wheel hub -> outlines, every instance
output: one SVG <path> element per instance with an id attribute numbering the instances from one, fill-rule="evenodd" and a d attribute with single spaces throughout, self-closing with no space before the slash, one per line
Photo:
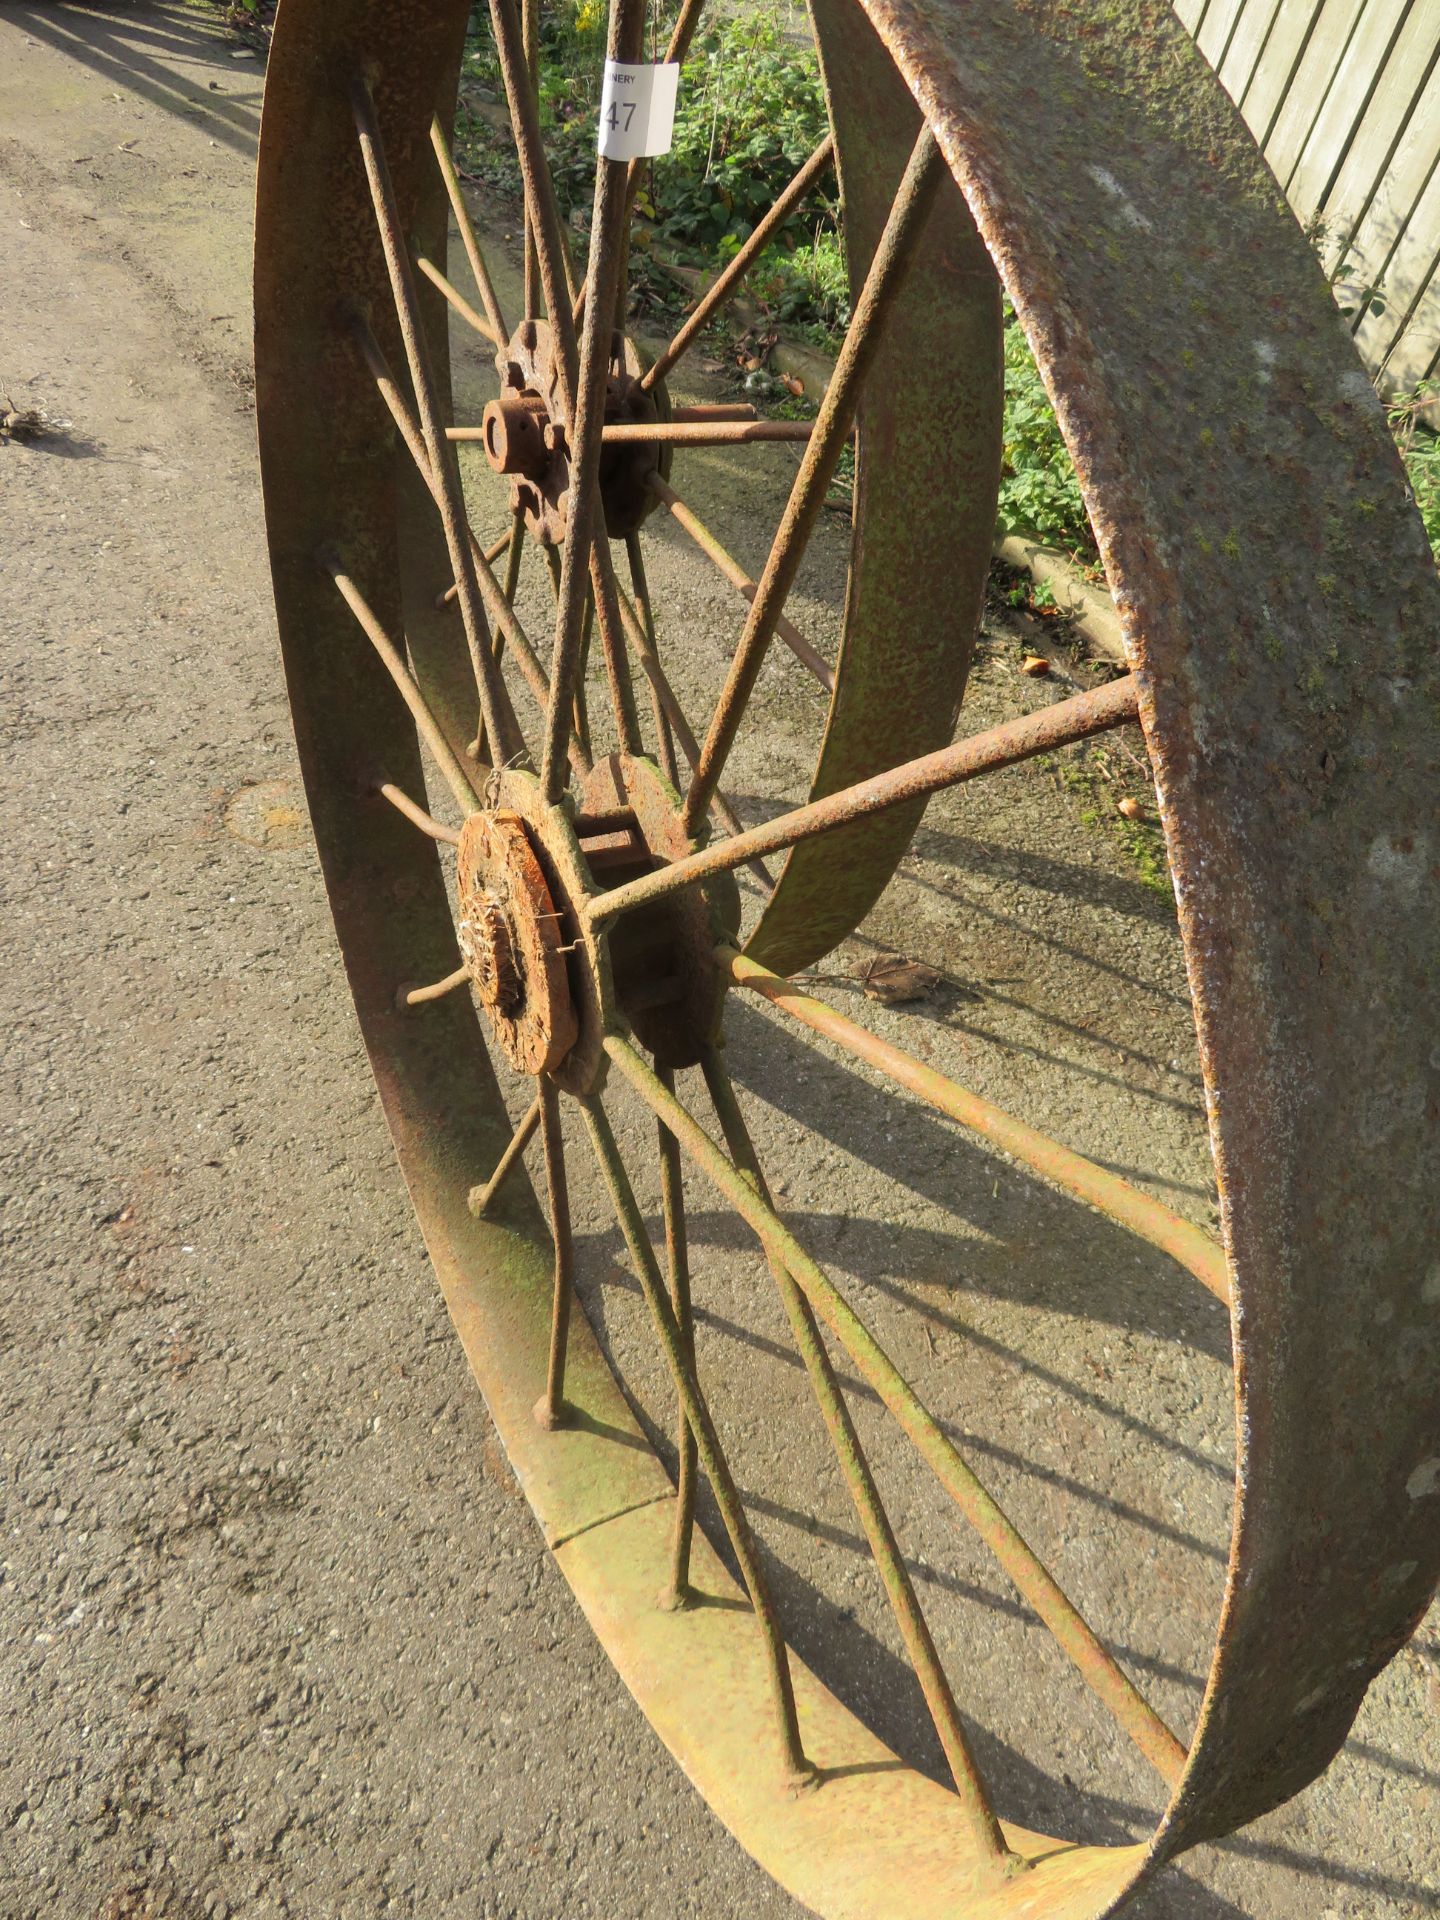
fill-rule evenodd
<path id="1" fill-rule="evenodd" d="M 523 321 L 496 360 L 501 367 L 501 393 L 483 412 L 481 445 L 492 470 L 511 479 L 511 510 L 523 514 L 528 532 L 546 546 L 563 543 L 568 522 L 571 460 L 553 332 L 546 321 Z M 600 486 L 609 536 L 616 540 L 636 531 L 656 503 L 646 483 L 651 472 L 669 477 L 669 447 L 633 443 L 606 448 L 601 455 Z M 668 418 L 669 408 L 662 382 L 651 392 L 638 384 L 645 367 L 633 343 L 617 331 L 613 338 L 604 417 L 607 425 L 651 422 Z"/>
<path id="2" fill-rule="evenodd" d="M 473 814 L 462 829 L 457 861 L 458 912 L 457 935 L 475 994 L 505 1054 L 519 1071 L 533 1074 L 556 1067 L 574 1045 L 579 1029 L 561 949 L 560 920 L 549 887 L 518 813 L 504 811 Z"/>
<path id="3" fill-rule="evenodd" d="M 678 796 L 649 761 L 616 754 L 595 765 L 578 803 L 546 808 L 533 775 L 516 771 L 501 775 L 500 808 L 471 815 L 462 830 L 457 855 L 457 936 L 476 999 L 511 1065 L 528 1074 L 550 1072 L 568 1092 L 583 1094 L 599 1082 L 605 1033 L 621 1017 L 663 1067 L 694 1065 L 713 1033 L 724 985 L 713 954 L 717 940 L 734 938 L 739 918 L 738 897 L 730 874 L 625 916 L 610 933 L 594 933 L 585 916 L 586 899 L 694 850 L 681 818 Z"/>

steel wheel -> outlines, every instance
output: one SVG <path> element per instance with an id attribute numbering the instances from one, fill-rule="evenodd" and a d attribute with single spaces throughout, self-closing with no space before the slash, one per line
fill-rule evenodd
<path id="1" fill-rule="evenodd" d="M 557 1560 L 640 1706 L 728 1827 L 797 1896 L 825 1914 L 1110 1913 L 1159 1863 L 1268 1809 L 1312 1779 L 1339 1746 L 1370 1680 L 1419 1620 L 1440 1564 L 1436 1346 L 1435 758 L 1437 582 L 1381 420 L 1311 259 L 1234 113 L 1160 0 L 1082 8 L 814 3 L 859 298 L 854 322 L 748 610 L 715 710 L 691 737 L 656 646 L 639 546 L 650 513 L 684 516 L 684 441 L 734 423 L 679 417 L 660 376 L 613 334 L 630 184 L 624 163 L 600 163 L 582 300 L 572 296 L 514 0 L 494 5 L 535 251 L 528 316 L 506 320 L 456 194 L 474 298 L 443 267 L 451 176 L 443 136 L 468 8 L 445 1 L 284 0 L 271 57 L 261 152 L 256 308 L 261 447 L 281 635 L 316 834 L 363 1031 L 427 1242 L 474 1371 Z M 869 1327 L 773 1210 L 720 1046 L 732 988 L 750 992 L 1157 1246 L 1233 1308 L 1239 1443 L 1228 1588 L 1204 1705 L 1187 1743 L 1162 1722 L 995 1503 Z M 1138 717 L 1158 779 L 1206 1078 L 1226 1246 L 860 1029 L 780 977 L 829 950 L 879 896 L 932 792 Z M 793 1655 L 695 1359 L 682 1164 L 755 1234 L 945 1758 L 947 1786 L 903 1764 Z M 1151 1840 L 1110 1848 L 1042 1837 L 998 1816 L 865 1453 L 836 1360 L 876 1398 L 1167 1789 Z M 998 265 L 1052 385 L 1128 627 L 1128 678 L 949 746 L 984 584 L 996 468 L 998 282 Z M 859 475 L 845 631 L 810 802 L 744 831 L 723 798 L 722 777 L 835 459 L 858 419 Z M 679 1402 L 678 1492 L 645 1441 L 573 1298 L 563 1112 L 588 1135 Z M 495 348 L 496 391 L 473 430 L 516 515 L 503 583 L 471 532 L 455 454 L 445 301 Z M 662 1274 L 606 1104 L 622 1084 L 655 1116 L 668 1271 Z M 558 550 L 554 652 L 534 644 L 516 614 L 520 540 Z M 741 926 L 735 871 L 775 853 L 787 862 L 757 921 Z M 534 1132 L 542 1137 L 551 1235 L 509 1182 Z M 488 1052 L 535 1089 L 511 1141 Z M 614 0 L 611 53 L 634 58 L 643 17 L 634 0 Z M 580 697 L 591 604 L 604 719 Z M 692 1520 L 702 1473 L 733 1572 Z"/>

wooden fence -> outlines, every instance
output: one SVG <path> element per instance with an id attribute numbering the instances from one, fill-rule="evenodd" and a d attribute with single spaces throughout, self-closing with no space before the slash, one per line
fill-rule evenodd
<path id="1" fill-rule="evenodd" d="M 1426 380 L 1440 380 L 1440 0 L 1176 0 L 1176 10 L 1249 124 L 1301 223 L 1312 229 L 1366 363 L 1388 393 L 1408 391 Z"/>

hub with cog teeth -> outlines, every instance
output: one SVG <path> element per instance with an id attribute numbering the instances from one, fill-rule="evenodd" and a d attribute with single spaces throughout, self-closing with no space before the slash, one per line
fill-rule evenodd
<path id="1" fill-rule="evenodd" d="M 473 814 L 462 829 L 457 859 L 458 937 L 476 997 L 507 1057 L 518 1071 L 535 1075 L 560 1065 L 580 1032 L 567 978 L 559 920 L 550 890 L 520 814 L 501 811 Z"/>
<path id="2" fill-rule="evenodd" d="M 523 513 L 528 531 L 545 546 L 563 545 L 569 516 L 571 459 L 552 332 L 545 320 L 524 320 L 495 358 L 501 377 L 501 394 L 485 408 L 482 446 L 491 470 L 509 477 L 511 510 Z M 643 443 L 606 447 L 602 453 L 599 480 L 608 534 L 618 540 L 637 530 L 657 504 L 646 482 L 653 472 L 668 480 L 672 453 L 667 444 Z M 663 381 L 651 392 L 639 386 L 645 364 L 631 339 L 615 333 L 605 407 L 606 424 L 635 424 L 671 417 Z"/>

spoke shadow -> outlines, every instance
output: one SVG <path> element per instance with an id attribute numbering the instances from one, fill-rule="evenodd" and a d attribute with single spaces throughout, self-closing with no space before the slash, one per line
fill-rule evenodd
<path id="1" fill-rule="evenodd" d="M 6 22 L 90 70 L 102 80 L 167 113 L 189 121 L 210 138 L 250 158 L 256 151 L 259 123 L 258 83 L 264 71 L 261 60 L 235 61 L 229 56 L 240 48 L 220 27 L 187 9 L 162 6 L 130 7 L 102 4 L 38 5 L 32 0 L 12 0 L 6 9 Z M 201 80 L 189 83 L 176 69 L 177 63 L 194 64 L 225 74 L 232 83 L 248 78 L 257 84 L 256 100 L 239 100 Z"/>
<path id="2" fill-rule="evenodd" d="M 1044 1464 L 1023 1457 L 1013 1449 L 964 1430 L 938 1416 L 938 1423 L 963 1454 L 1015 1469 L 1212 1562 L 1224 1564 L 1225 1554 L 1198 1536 Z M 803 1364 L 793 1347 L 722 1315 L 697 1301 L 693 1308 L 695 1323 L 792 1370 L 803 1388 Z M 1173 1451 L 1184 1463 L 1228 1483 L 1231 1472 L 1214 1460 L 1180 1444 L 1112 1402 L 1086 1394 L 1082 1403 L 1101 1416 L 1115 1421 L 1138 1439 Z M 733 1216 L 688 1211 L 687 1225 L 691 1247 L 702 1244 L 758 1253 L 743 1227 L 736 1234 Z M 618 1234 L 577 1237 L 577 1247 L 583 1242 L 611 1261 L 602 1281 L 607 1286 L 639 1296 L 639 1284 L 618 1263 L 623 1251 Z M 1075 1387 L 995 1340 L 976 1339 L 984 1349 L 1056 1387 Z M 849 1372 L 841 1359 L 835 1361 L 835 1376 L 848 1398 L 883 1404 L 872 1388 Z M 918 1569 L 917 1579 L 973 1597 L 975 1592 L 935 1568 Z M 1127 1649 L 1127 1658 L 1173 1678 L 1180 1672 Z M 659 1221 L 649 1221 L 652 1238 L 660 1236 Z"/>
<path id="3" fill-rule="evenodd" d="M 887 1275 L 898 1267 L 926 1287 L 955 1295 L 979 1293 L 1152 1333 L 1228 1362 L 1231 1349 L 1229 1317 L 1222 1305 L 1174 1263 L 1118 1226 L 974 1141 L 957 1125 L 906 1096 L 903 1100 L 813 1049 L 805 1039 L 754 1008 L 735 1006 L 726 1060 L 738 1087 L 804 1131 L 795 1144 L 819 1131 L 827 1142 L 975 1230 L 966 1238 L 837 1212 L 813 1251 L 873 1285 L 882 1285 L 966 1338 L 973 1330 Z M 896 1260 L 897 1241 L 910 1250 L 903 1263 Z"/>
<path id="4" fill-rule="evenodd" d="M 787 1555 L 757 1527 L 754 1534 L 767 1578 L 795 1654 L 897 1755 L 897 1763 L 948 1785 L 944 1759 L 912 1667 L 789 1562 Z M 978 1765 L 1003 1815 L 1041 1831 L 1097 1845 L 1129 1845 L 1152 1830 L 1163 1795 L 1148 1806 L 1115 1793 L 1080 1786 L 1058 1767 L 1054 1774 L 1035 1764 L 969 1714 L 965 1724 Z M 624 1375 L 607 1337 L 602 1295 L 607 1286 L 638 1295 L 638 1282 L 614 1264 L 622 1250 L 617 1228 L 577 1237 L 577 1279 L 592 1324 L 638 1423 L 674 1480 L 676 1457 L 672 1431 L 658 1421 Z M 1252 1831 L 1216 1843 L 1219 1850 L 1329 1883 L 1413 1903 L 1417 1912 L 1434 1910 L 1430 1888 L 1262 1837 Z M 1168 1920 L 1264 1920 L 1173 1866 L 1155 1891 L 1141 1897 L 1134 1910 Z M 739 1488 L 746 1513 L 797 1534 L 822 1538 L 861 1564 L 870 1556 L 863 1538 L 743 1485 Z M 918 1590 L 942 1588 L 1044 1634 L 1022 1603 L 906 1558 Z M 697 1523 L 737 1584 L 740 1574 L 704 1476 L 697 1489 Z M 1440 1777 L 1358 1739 L 1349 1749 L 1367 1763 L 1434 1786 Z M 1203 1684 L 1193 1675 L 1116 1642 L 1115 1653 L 1142 1672 L 1178 1682 L 1195 1695 Z M 742 1605 L 729 1597 L 708 1596 L 704 1604 Z M 886 1771 L 890 1763 L 877 1762 L 863 1770 Z"/>

